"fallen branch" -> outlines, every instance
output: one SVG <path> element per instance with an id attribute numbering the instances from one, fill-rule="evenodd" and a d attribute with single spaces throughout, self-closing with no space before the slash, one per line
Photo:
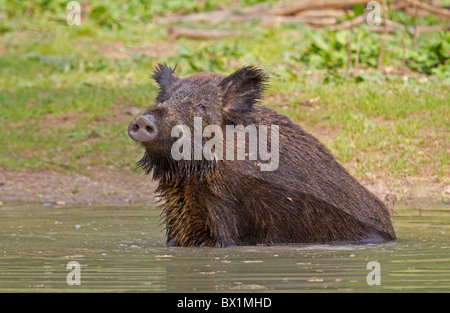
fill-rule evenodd
<path id="1" fill-rule="evenodd" d="M 271 7 L 268 3 L 257 3 L 253 5 L 248 7 L 242 8 L 240 8 L 237 12 L 242 15 L 250 16 L 266 14 L 270 13 Z"/>
<path id="2" fill-rule="evenodd" d="M 407 29 L 411 34 L 414 34 L 417 29 L 418 34 L 419 33 L 424 33 L 441 31 L 450 30 L 450 26 L 436 26 L 422 25 L 419 25 L 415 26 L 408 26 Z"/>
<path id="3" fill-rule="evenodd" d="M 205 22 L 211 24 L 216 24 L 224 21 L 233 17 L 236 18 L 231 10 L 219 10 L 221 11 L 216 11 L 199 13 L 180 16 L 174 16 L 164 17 L 158 18 L 157 22 L 164 24 L 168 24 L 176 22 L 192 23 L 199 22 Z M 232 20 L 236 22 L 245 20 L 247 18 L 244 16 L 237 16 L 238 20 Z"/>
<path id="4" fill-rule="evenodd" d="M 178 27 L 172 27 L 168 27 L 167 34 L 168 39 L 172 40 L 176 39 L 180 37 L 186 37 L 200 39 L 206 39 L 204 38 L 212 39 L 216 39 L 225 37 L 236 36 L 252 36 L 253 34 L 246 32 L 242 31 L 222 30 L 213 29 L 211 30 L 201 29 L 197 29 Z"/>
<path id="5" fill-rule="evenodd" d="M 297 12 L 314 9 L 339 9 L 357 4 L 365 4 L 371 1 L 369 0 L 306 0 L 308 1 L 287 2 L 283 2 L 277 3 L 271 13 L 275 15 L 293 15 L 297 13 Z"/>
<path id="6" fill-rule="evenodd" d="M 429 12 L 445 17 L 450 18 L 450 10 L 430 5 L 427 3 L 416 0 L 401 0 L 399 1 L 405 2 L 416 7 Z"/>
<path id="7" fill-rule="evenodd" d="M 396 28 L 391 26 L 382 26 L 372 25 L 374 26 L 369 26 L 368 29 L 373 32 L 380 33 L 394 33 L 396 30 Z"/>
<path id="8" fill-rule="evenodd" d="M 345 21 L 339 24 L 334 25 L 329 27 L 329 29 L 333 31 L 347 29 L 357 26 L 358 26 L 366 22 L 366 15 L 362 14 L 350 20 Z M 379 18 L 382 25 L 386 24 L 389 33 L 390 32 L 394 32 L 396 28 L 405 29 L 407 28 L 402 24 L 388 19 L 383 18 Z M 368 27 L 376 32 L 380 32 L 380 30 L 384 29 L 384 26 L 379 26 L 381 25 L 375 26 L 377 25 L 373 26 Z"/>
<path id="9" fill-rule="evenodd" d="M 169 23 L 180 22 L 191 24 L 198 22 L 205 22 L 211 24 L 217 24 L 226 21 L 233 23 L 243 22 L 250 19 L 259 20 L 262 25 L 271 27 L 286 23 L 305 23 L 314 28 L 319 28 L 326 25 L 330 25 L 329 29 L 333 31 L 348 29 L 365 23 L 367 13 L 345 21 L 336 25 L 337 18 L 342 18 L 346 15 L 343 9 L 356 4 L 366 4 L 371 0 L 304 0 L 302 1 L 279 2 L 272 9 L 268 3 L 258 3 L 249 7 L 235 9 L 229 8 L 215 11 L 184 15 L 177 15 L 157 18 L 157 22 L 164 24 Z M 414 27 L 407 27 L 404 25 L 387 19 L 381 18 L 381 22 L 383 26 L 369 26 L 369 29 L 376 32 L 393 32 L 397 29 L 408 30 L 416 39 L 418 33 L 447 30 L 449 26 L 417 26 L 416 21 L 418 9 L 433 13 L 446 17 L 450 17 L 450 10 L 444 8 L 433 6 L 427 3 L 416 0 L 400 0 L 392 5 L 393 7 L 406 9 L 411 7 L 416 10 L 414 21 Z M 188 28 L 184 29 L 178 27 L 168 31 L 169 38 L 173 39 L 183 36 L 194 38 L 220 38 L 230 36 L 239 36 L 243 33 L 238 31 L 202 30 Z M 415 47 L 415 39 L 413 42 Z"/>
<path id="10" fill-rule="evenodd" d="M 216 24 L 228 20 L 232 22 L 240 22 L 244 21 L 248 19 L 257 18 L 270 12 L 271 8 L 268 3 L 258 3 L 254 5 L 249 7 L 234 9 L 228 9 L 212 11 L 179 16 L 180 15 L 157 18 L 159 23 L 167 24 L 175 22 L 183 22 L 188 23 L 201 22 L 205 22 L 211 24 Z"/>
<path id="11" fill-rule="evenodd" d="M 320 26 L 328 25 L 332 25 L 336 23 L 336 17 L 314 17 L 292 16 L 263 16 L 261 19 L 261 25 L 266 26 L 274 26 L 286 23 L 306 23 L 315 26 L 319 25 Z"/>
<path id="12" fill-rule="evenodd" d="M 295 16 L 309 17 L 311 18 L 328 17 L 341 18 L 345 18 L 346 16 L 344 10 L 329 10 L 325 9 L 323 10 L 311 10 L 301 11 L 295 14 Z"/>
<path id="13" fill-rule="evenodd" d="M 362 24 L 366 21 L 366 17 L 363 13 L 363 15 L 360 15 L 350 20 L 345 21 L 339 24 L 334 25 L 330 27 L 330 30 L 335 31 L 335 30 L 339 30 L 351 28 L 355 26 L 358 26 Z"/>

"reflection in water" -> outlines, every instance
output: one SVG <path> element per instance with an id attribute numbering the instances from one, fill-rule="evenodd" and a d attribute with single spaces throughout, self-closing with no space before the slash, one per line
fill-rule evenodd
<path id="1" fill-rule="evenodd" d="M 415 203 L 413 210 L 404 204 L 397 206 L 394 222 L 398 238 L 396 242 L 380 244 L 352 245 L 309 245 L 214 248 L 188 248 L 166 247 L 158 209 L 153 207 L 131 206 L 104 206 L 64 207 L 40 204 L 5 203 L 0 208 L 0 292 L 11 291 L 126 291 L 169 292 L 260 291 L 280 291 L 289 292 L 312 291 L 450 291 L 450 212 L 448 204 L 424 204 L 419 212 Z M 81 286 L 69 286 L 65 279 L 70 271 L 65 268 L 69 261 L 76 261 L 80 263 Z M 367 264 L 374 260 L 380 264 L 380 285 L 369 285 L 367 279 L 373 268 L 367 269 Z"/>

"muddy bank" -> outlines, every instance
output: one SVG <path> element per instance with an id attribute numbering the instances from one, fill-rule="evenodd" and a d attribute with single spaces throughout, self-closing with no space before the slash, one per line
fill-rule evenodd
<path id="1" fill-rule="evenodd" d="M 52 171 L 28 172 L 19 172 L 5 171 L 0 169 L 0 201 L 51 202 L 49 203 L 70 204 L 107 203 L 116 204 L 151 203 L 155 201 L 155 193 L 156 183 L 144 175 L 124 173 L 102 169 L 98 169 L 91 171 L 96 174 L 88 176 L 75 173 L 69 174 L 65 174 Z"/>
<path id="2" fill-rule="evenodd" d="M 156 183 L 150 177 L 140 174 L 136 174 L 105 169 L 93 169 L 89 172 L 96 173 L 89 176 L 75 173 L 67 174 L 49 170 L 36 172 L 26 171 L 17 172 L 0 169 L 0 201 L 43 202 L 63 204 L 80 204 L 99 203 L 122 204 L 151 203 L 155 202 L 155 193 Z M 433 199 L 439 201 L 449 201 L 450 195 L 450 185 L 444 182 L 437 182 L 424 178 L 407 177 L 403 179 L 391 180 L 361 180 L 362 184 L 390 206 L 403 199 Z"/>

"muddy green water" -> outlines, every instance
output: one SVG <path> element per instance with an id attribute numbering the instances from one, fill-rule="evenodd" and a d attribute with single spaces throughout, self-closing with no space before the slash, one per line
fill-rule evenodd
<path id="1" fill-rule="evenodd" d="M 403 204 L 396 206 L 394 222 L 398 237 L 398 241 L 384 244 L 348 245 L 315 245 L 236 247 L 224 248 L 182 248 L 166 247 L 158 209 L 152 206 L 60 206 L 38 203 L 4 203 L 0 207 L 0 292 L 119 292 L 128 291 L 161 292 L 222 292 L 235 291 L 290 292 L 313 291 L 370 292 L 450 292 L 450 206 L 446 204 Z M 68 285 L 67 276 L 73 280 L 79 278 L 80 285 Z M 74 260 L 81 266 L 67 268 L 67 264 Z M 370 261 L 378 261 L 379 267 L 366 267 Z"/>

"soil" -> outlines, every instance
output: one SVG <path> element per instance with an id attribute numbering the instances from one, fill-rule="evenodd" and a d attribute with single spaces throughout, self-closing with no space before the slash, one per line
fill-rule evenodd
<path id="1" fill-rule="evenodd" d="M 106 203 L 117 204 L 154 203 L 156 197 L 155 195 L 156 183 L 144 175 L 124 173 L 97 168 L 90 171 L 95 175 L 89 176 L 76 173 L 66 174 L 48 170 L 36 172 L 26 171 L 17 172 L 0 170 L 0 202 L 9 201 L 34 202 L 54 203 L 59 205 L 74 204 Z"/>
<path id="2" fill-rule="evenodd" d="M 91 168 L 90 173 L 96 173 L 89 176 L 76 173 L 68 174 L 48 170 L 36 172 L 26 171 L 17 172 L 0 169 L 0 206 L 4 201 L 38 202 L 61 205 L 72 204 L 85 204 L 96 203 L 121 204 L 154 203 L 158 198 L 155 192 L 157 183 L 145 175 L 117 171 L 106 168 Z M 360 181 L 363 185 L 391 207 L 398 201 L 406 199 L 434 199 L 440 201 L 447 201 L 450 196 L 450 185 L 442 182 L 436 182 L 424 178 L 406 177 L 400 180 L 385 180 L 379 179 Z"/>

